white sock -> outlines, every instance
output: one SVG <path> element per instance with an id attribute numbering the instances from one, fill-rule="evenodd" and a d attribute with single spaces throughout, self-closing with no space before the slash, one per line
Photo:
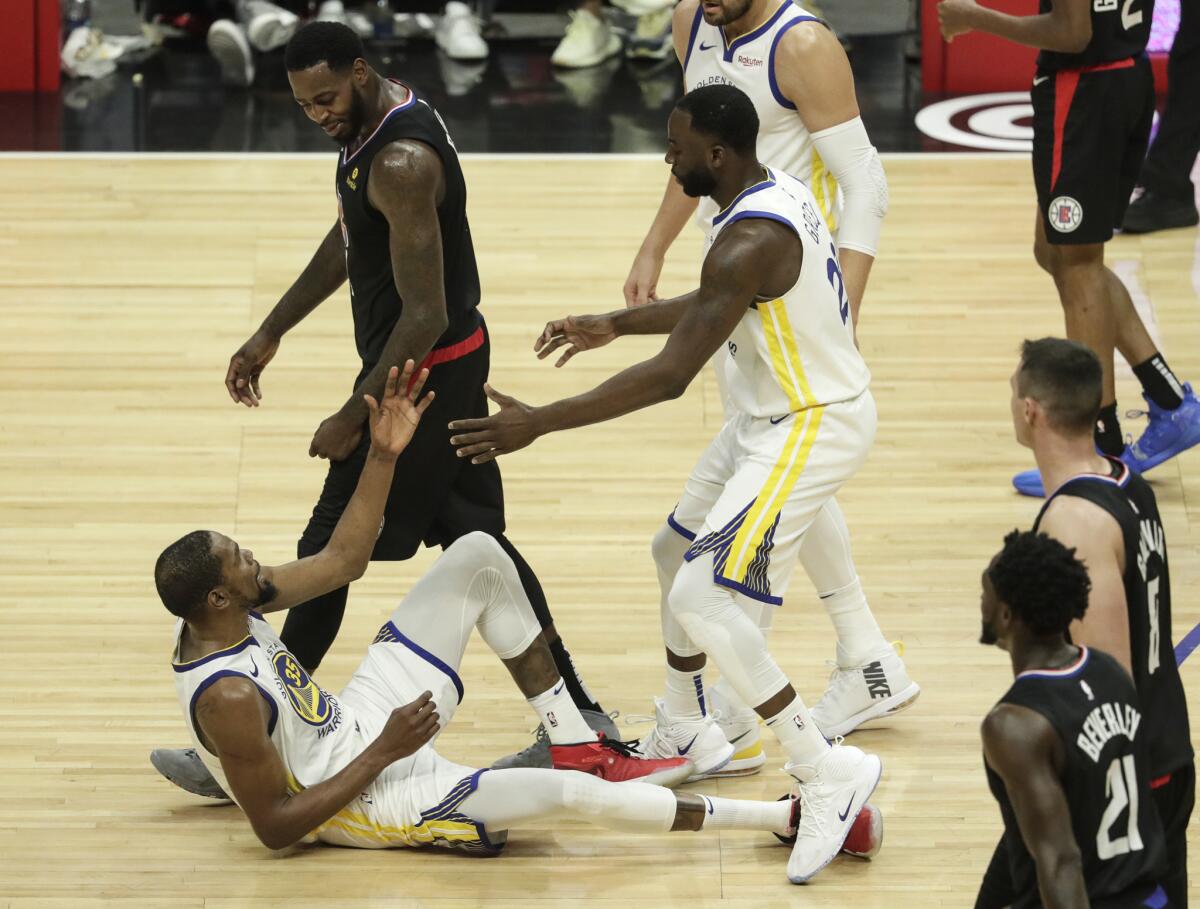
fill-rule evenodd
<path id="1" fill-rule="evenodd" d="M 703 681 L 704 669 L 694 670 L 677 670 L 668 664 L 666 672 L 665 704 L 669 715 L 673 718 L 698 719 L 706 714 Z"/>
<path id="2" fill-rule="evenodd" d="M 802 699 L 798 695 L 786 708 L 776 715 L 766 720 L 767 725 L 773 730 L 788 756 L 790 764 L 815 765 L 829 749 L 829 744 L 818 729 Z"/>
<path id="3" fill-rule="evenodd" d="M 571 697 L 561 677 L 550 689 L 532 698 L 527 698 L 528 702 L 540 718 L 549 736 L 551 743 L 557 745 L 590 742 L 596 740 L 596 733 L 590 729 Z"/>
<path id="4" fill-rule="evenodd" d="M 707 807 L 701 829 L 743 829 L 768 831 L 786 835 L 789 830 L 793 802 L 789 799 L 773 802 L 765 802 L 723 798 L 701 795 Z"/>
<path id="5" fill-rule="evenodd" d="M 834 626 L 838 640 L 846 654 L 853 660 L 852 665 L 856 665 L 868 656 L 890 647 L 870 610 L 860 582 L 857 576 L 849 585 L 827 593 L 820 594 L 821 600 Z"/>

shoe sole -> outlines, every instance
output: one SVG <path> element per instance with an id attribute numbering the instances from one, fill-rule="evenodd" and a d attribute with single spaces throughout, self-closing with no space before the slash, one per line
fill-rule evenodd
<path id="1" fill-rule="evenodd" d="M 824 736 L 831 740 L 840 736 L 846 736 L 864 724 L 902 711 L 911 706 L 919 698 L 920 688 L 914 681 L 909 686 L 899 693 L 877 703 L 844 721 L 839 725 L 826 729 L 818 722 L 818 727 Z"/>
<path id="2" fill-rule="evenodd" d="M 830 863 L 842 851 L 842 847 L 853 825 L 853 820 L 846 827 L 843 835 L 837 844 L 837 848 L 817 867 L 805 876 L 793 876 L 788 872 L 788 880 L 794 884 L 805 884 L 814 877 Z M 879 765 L 878 773 L 870 787 L 861 800 L 856 799 L 851 805 L 851 809 L 847 814 L 847 818 L 852 816 L 856 818 L 877 787 L 882 775 L 882 760 L 877 758 Z"/>
<path id="3" fill-rule="evenodd" d="M 714 775 L 728 766 L 735 754 L 735 750 L 733 744 L 729 744 L 713 754 L 718 755 L 704 764 L 693 764 L 693 769 L 686 782 L 694 782 Z M 680 754 L 676 756 L 689 759 L 687 755 Z"/>
<path id="4" fill-rule="evenodd" d="M 247 36 L 252 46 L 261 52 L 268 53 L 281 47 L 287 43 L 295 32 L 298 26 L 298 20 L 281 20 L 278 15 L 267 13 L 252 20 L 247 27 Z"/>
<path id="5" fill-rule="evenodd" d="M 1184 446 L 1142 461 L 1135 459 L 1135 466 L 1133 469 L 1140 473 L 1145 473 L 1155 468 L 1165 462 L 1200 444 L 1200 435 L 1196 438 L 1190 441 Z"/>
<path id="6" fill-rule="evenodd" d="M 647 775 L 621 782 L 638 782 L 658 785 L 667 788 L 673 788 L 691 780 L 692 767 L 688 763 L 678 767 L 659 770 Z"/>
<path id="7" fill-rule="evenodd" d="M 222 83 L 238 87 L 248 87 L 253 81 L 253 70 L 247 73 L 247 51 L 235 37 L 222 30 L 217 30 L 215 25 L 210 28 L 206 45 L 221 69 Z"/>
<path id="8" fill-rule="evenodd" d="M 842 848 L 845 854 L 866 860 L 872 859 L 882 848 L 884 833 L 884 824 L 882 812 L 876 810 L 871 813 L 871 837 L 876 846 L 869 852 L 858 852 Z"/>
<path id="9" fill-rule="evenodd" d="M 743 750 L 735 752 L 729 761 L 717 770 L 709 772 L 699 777 L 694 777 L 688 781 L 692 782 L 698 779 L 707 779 L 714 778 L 719 779 L 740 777 L 757 774 L 765 764 L 766 758 L 760 739 Z"/>
<path id="10" fill-rule="evenodd" d="M 596 66 L 621 52 L 621 44 L 619 39 L 614 46 L 605 49 L 601 54 L 574 61 L 565 62 L 551 58 L 552 65 L 565 69 L 584 69 Z"/>
<path id="11" fill-rule="evenodd" d="M 224 791 L 219 789 L 215 793 L 211 790 L 203 788 L 188 780 L 179 778 L 172 774 L 166 762 L 159 759 L 156 751 L 151 751 L 150 760 L 153 766 L 164 778 L 177 787 L 190 794 L 218 801 L 232 801 Z"/>

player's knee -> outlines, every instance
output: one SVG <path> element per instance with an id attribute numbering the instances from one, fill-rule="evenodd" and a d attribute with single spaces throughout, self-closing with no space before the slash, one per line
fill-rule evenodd
<path id="1" fill-rule="evenodd" d="M 494 537 L 482 531 L 472 531 L 455 540 L 446 550 L 444 555 L 459 560 L 464 560 L 475 566 L 498 566 L 508 560 L 508 556 Z"/>
<path id="2" fill-rule="evenodd" d="M 563 786 L 563 798 L 566 808 L 580 814 L 594 816 L 602 814 L 606 804 L 606 788 L 611 785 L 593 776 L 577 771 L 562 771 L 564 775 Z"/>
<path id="3" fill-rule="evenodd" d="M 655 534 L 651 542 L 651 554 L 656 564 L 659 568 L 671 570 L 678 569 L 689 542 L 665 522 Z"/>

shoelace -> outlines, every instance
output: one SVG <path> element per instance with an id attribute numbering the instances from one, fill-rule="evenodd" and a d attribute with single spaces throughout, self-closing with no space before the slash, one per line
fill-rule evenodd
<path id="1" fill-rule="evenodd" d="M 827 835 L 824 822 L 826 809 L 828 802 L 827 787 L 822 787 L 814 792 L 814 786 L 801 784 L 797 787 L 801 810 L 796 836 L 812 835 L 823 836 Z M 829 743 L 834 747 L 841 746 L 844 741 L 844 736 L 837 736 Z"/>
<path id="2" fill-rule="evenodd" d="M 610 750 L 628 758 L 641 758 L 642 756 L 635 750 L 638 744 L 638 740 L 634 740 L 627 742 L 623 742 L 618 740 L 603 738 L 598 741 L 602 748 Z"/>

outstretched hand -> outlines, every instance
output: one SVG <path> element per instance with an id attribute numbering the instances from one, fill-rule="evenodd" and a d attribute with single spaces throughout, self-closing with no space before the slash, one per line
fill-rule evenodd
<path id="1" fill-rule="evenodd" d="M 398 456 L 407 447 L 413 436 L 423 414 L 435 398 L 432 390 L 418 401 L 420 393 L 429 374 L 429 369 L 423 369 L 413 378 L 414 360 L 408 359 L 402 372 L 394 365 L 389 371 L 382 400 L 378 402 L 370 395 L 363 396 L 369 411 L 369 425 L 372 445 L 376 450 Z"/>
<path id="2" fill-rule="evenodd" d="M 612 316 L 606 315 L 586 315 L 582 316 L 569 316 L 564 319 L 548 322 L 542 334 L 535 340 L 534 349 L 539 359 L 544 359 L 559 348 L 569 345 L 555 364 L 556 368 L 564 365 L 578 352 L 599 348 L 609 343 L 617 337 Z"/>
<path id="3" fill-rule="evenodd" d="M 500 407 L 499 411 L 487 417 L 452 421 L 448 427 L 453 434 L 449 442 L 458 448 L 457 456 L 471 458 L 472 464 L 480 464 L 528 446 L 542 433 L 538 428 L 534 408 L 495 390 L 485 383 L 484 388 L 486 396 Z"/>

